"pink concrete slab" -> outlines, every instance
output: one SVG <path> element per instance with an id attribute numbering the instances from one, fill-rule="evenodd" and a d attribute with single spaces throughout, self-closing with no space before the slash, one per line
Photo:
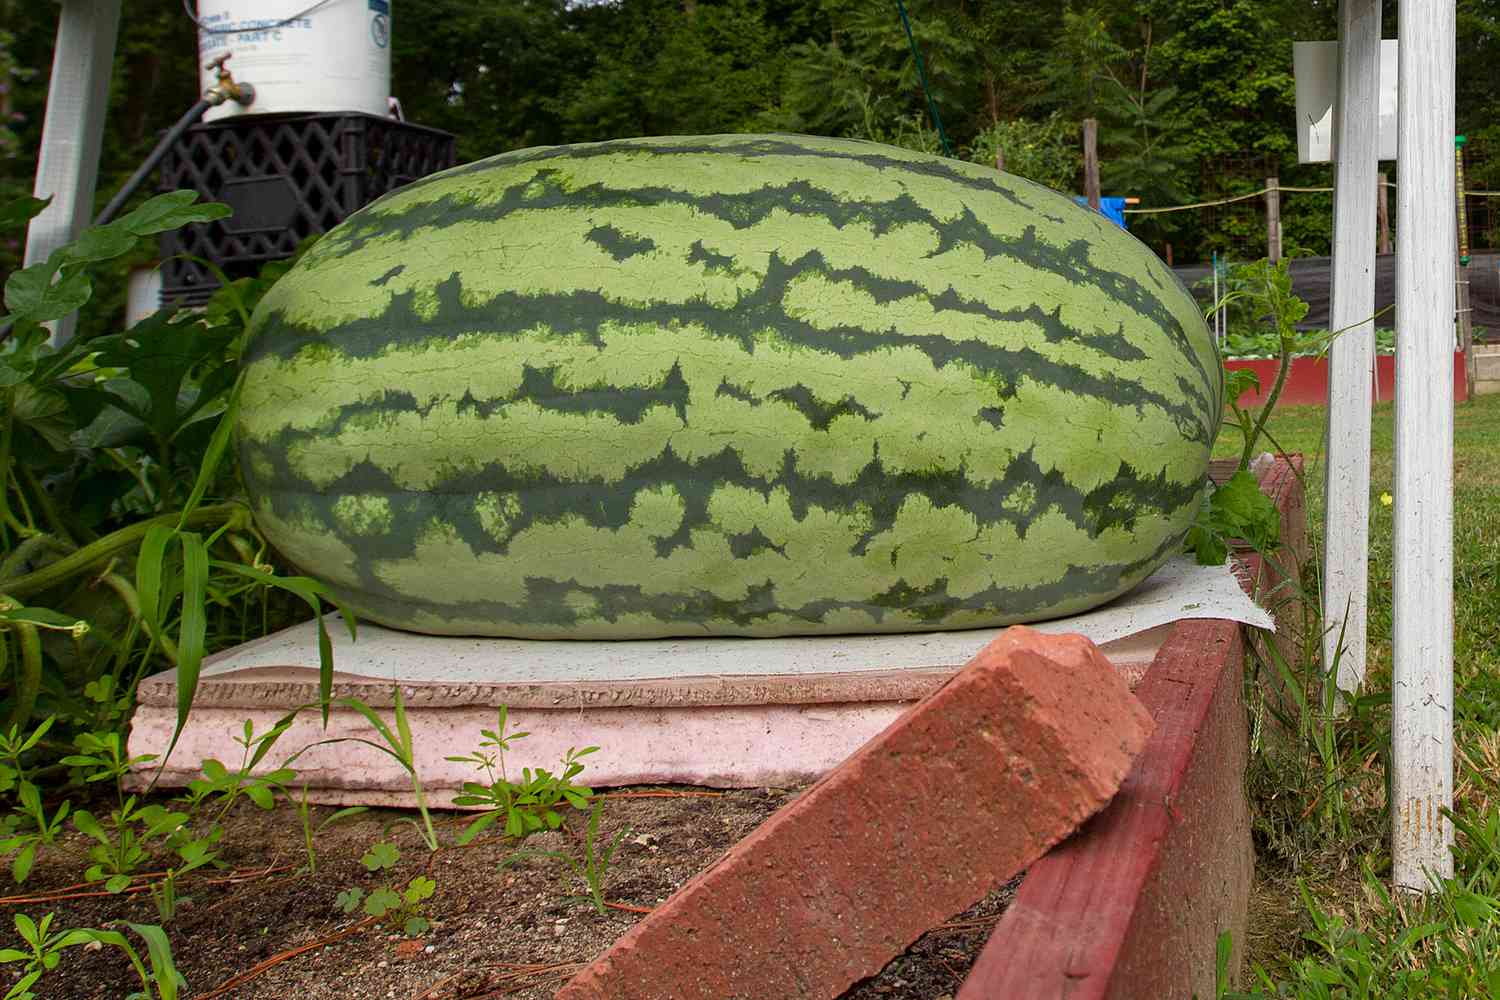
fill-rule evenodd
<path id="1" fill-rule="evenodd" d="M 802 784 L 820 777 L 952 676 L 964 662 L 904 653 L 907 668 L 807 674 L 651 677 L 620 681 L 543 681 L 456 683 L 400 681 L 428 801 L 446 807 L 476 771 L 445 759 L 477 748 L 481 729 L 495 727 L 497 706 L 508 706 L 511 728 L 531 733 L 507 759 L 508 768 L 554 767 L 570 748 L 596 744 L 604 749 L 587 758 L 586 780 L 597 786 L 673 782 L 726 788 Z M 190 720 L 157 784 L 178 788 L 199 775 L 200 761 L 210 757 L 232 765 L 241 752 L 234 742 L 248 719 L 263 733 L 294 707 L 316 702 L 316 646 L 306 629 L 306 641 L 288 646 L 274 635 L 221 654 L 207 662 Z M 313 802 L 405 806 L 414 804 L 405 772 L 391 759 L 359 743 L 345 742 L 315 747 L 295 763 Z M 168 747 L 176 716 L 176 677 L 170 671 L 143 681 L 130 739 L 131 753 L 161 753 Z M 305 711 L 263 764 L 269 770 L 303 747 L 329 737 L 372 736 L 368 723 L 352 709 L 337 709 L 324 732 L 316 711 Z M 1130 685 L 1139 679 L 1171 627 L 1161 626 L 1100 647 Z M 394 683 L 359 670 L 359 660 L 346 657 L 337 662 L 356 666 L 335 674 L 335 697 L 355 697 L 389 716 Z M 499 664 L 493 675 L 508 675 Z"/>
<path id="2" fill-rule="evenodd" d="M 582 780 L 595 787 L 664 782 L 723 787 L 788 786 L 812 781 L 898 717 L 911 702 L 562 710 L 510 709 L 509 727 L 529 734 L 506 759 L 510 772 L 542 766 L 554 771 L 568 750 L 594 744 L 604 749 L 588 757 Z M 413 807 L 407 773 L 388 757 L 357 742 L 320 745 L 301 756 L 294 765 L 313 802 Z M 409 713 L 418 770 L 431 805 L 448 807 L 464 782 L 483 778 L 473 767 L 444 760 L 478 748 L 481 729 L 496 727 L 495 709 L 479 708 L 413 708 Z M 282 715 L 281 711 L 197 708 L 159 783 L 167 787 L 181 786 L 199 775 L 198 761 L 211 756 L 232 764 L 239 756 L 230 738 L 240 734 L 247 716 L 264 732 Z M 267 761 L 273 767 L 297 749 L 328 738 L 374 736 L 368 723 L 353 710 L 332 711 L 326 731 L 315 710 L 304 713 L 284 736 Z M 140 711 L 131 738 L 132 753 L 168 744 L 175 719 L 171 711 Z"/>

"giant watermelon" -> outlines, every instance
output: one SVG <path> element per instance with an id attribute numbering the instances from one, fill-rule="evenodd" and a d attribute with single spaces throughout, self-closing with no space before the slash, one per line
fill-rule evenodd
<path id="1" fill-rule="evenodd" d="M 254 317 L 237 445 L 263 533 L 297 567 L 328 582 L 362 616 L 395 627 L 434 633 L 593 638 L 907 631 L 991 626 L 1081 612 L 1129 590 L 1177 549 L 1196 512 L 1221 411 L 1222 376 L 1212 339 L 1187 290 L 1144 244 L 1061 195 L 990 169 L 870 143 L 794 136 L 725 136 L 630 140 L 512 152 L 419 181 L 374 203 L 331 232 L 267 295 Z"/>

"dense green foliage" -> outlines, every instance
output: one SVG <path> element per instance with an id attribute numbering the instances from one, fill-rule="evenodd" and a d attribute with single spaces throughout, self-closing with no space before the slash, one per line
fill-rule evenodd
<path id="1" fill-rule="evenodd" d="M 164 231 L 229 215 L 224 204 L 195 204 L 197 194 L 181 190 L 157 196 L 106 226 L 93 226 L 42 261 L 7 276 L 0 325 L 0 667 L 6 674 L 0 693 L 0 712 L 12 740 L 42 714 L 57 730 L 30 749 L 56 758 L 70 735 L 115 730 L 129 713 L 137 683 L 148 672 L 175 666 L 180 681 L 179 730 L 190 706 L 202 659 L 208 652 L 262 632 L 282 616 L 255 595 L 277 588 L 319 609 L 320 586 L 311 581 L 277 577 L 225 458 L 239 392 L 239 357 L 252 306 L 290 262 L 274 264 L 263 276 L 227 284 L 201 311 L 164 310 L 126 331 L 52 343 L 46 324 L 73 314 L 93 300 L 95 266 L 124 258 Z M 0 207 L 0 230 L 16 229 L 47 205 L 27 197 Z"/>
<path id="2" fill-rule="evenodd" d="M 410 119 L 456 132 L 464 161 L 532 145 L 649 135 L 781 130 L 887 139 L 918 148 L 939 148 L 894 3 L 853 0 L 622 0 L 588 3 L 542 0 L 476 4 L 453 0 L 402 0 L 395 9 L 394 88 Z M 1273 174 L 1289 185 L 1326 186 L 1332 176 L 1327 165 L 1296 166 L 1291 44 L 1295 40 L 1334 37 L 1334 0 L 1049 0 L 914 0 L 908 6 L 940 114 L 958 155 L 993 163 L 996 134 L 1006 137 L 1008 167 L 1057 188 L 1081 191 L 1078 120 L 1099 117 L 1105 193 L 1135 195 L 1156 206 L 1254 190 Z M 147 152 L 158 134 L 196 97 L 195 35 L 177 0 L 127 0 L 106 142 L 100 203 Z M 0 0 L 0 112 L 0 201 L 30 188 L 52 51 L 56 6 Z M 1492 130 L 1488 115 L 1500 95 L 1500 11 L 1482 0 L 1459 2 L 1459 128 L 1484 142 Z M 1132 227 L 1159 251 L 1170 240 L 1180 261 L 1231 248 L 1243 257 L 1259 256 L 1264 241 L 1256 202 L 1232 212 L 1137 218 Z M 1287 244 L 1326 251 L 1331 214 L 1326 194 L 1282 199 Z M 1050 147 L 1045 157 L 1023 147 L 1038 132 Z M 1494 187 L 1490 163 L 1478 162 L 1474 179 Z M 100 305 L 118 307 L 124 292 L 113 288 Z M 1395 36 L 1394 2 L 1389 3 L 1385 36 Z"/>

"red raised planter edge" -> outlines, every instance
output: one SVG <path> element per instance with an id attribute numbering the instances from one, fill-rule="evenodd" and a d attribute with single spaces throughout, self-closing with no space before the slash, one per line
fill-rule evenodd
<path id="1" fill-rule="evenodd" d="M 1321 357 L 1298 357 L 1293 360 L 1288 379 L 1277 405 L 1323 405 L 1327 403 L 1328 361 Z M 1245 369 L 1254 371 L 1261 382 L 1261 391 L 1250 391 L 1240 396 L 1240 406 L 1258 406 L 1269 392 L 1275 380 L 1278 364 L 1274 359 L 1226 360 L 1225 367 L 1230 370 Z M 1395 379 L 1395 357 L 1391 355 L 1377 355 L 1376 364 L 1378 399 L 1385 401 L 1393 400 Z M 1454 356 L 1454 387 L 1456 401 L 1467 399 L 1463 354 L 1457 351 Z M 1372 400 L 1377 397 L 1372 384 Z"/>
<path id="2" fill-rule="evenodd" d="M 1206 998 L 1214 996 L 1217 940 L 1227 930 L 1235 943 L 1230 972 L 1239 969 L 1246 929 L 1254 862 L 1243 776 L 1248 759 L 1248 733 L 1243 697 L 1244 638 L 1236 622 L 1190 619 L 1177 624 L 1135 691 L 1158 727 L 1109 806 L 1030 868 L 1015 898 L 992 933 L 958 995 L 958 1000 L 1090 1000 Z M 1304 540 L 1300 457 L 1276 462 L 1259 479 L 1282 513 L 1283 538 L 1293 555 L 1300 555 Z M 1262 591 L 1275 582 L 1273 570 L 1252 554 L 1236 556 L 1243 582 Z M 1232 468 L 1221 463 L 1213 470 L 1221 480 Z"/>

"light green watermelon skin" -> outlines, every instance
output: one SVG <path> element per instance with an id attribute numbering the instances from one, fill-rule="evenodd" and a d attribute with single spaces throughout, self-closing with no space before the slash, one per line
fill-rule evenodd
<path id="1" fill-rule="evenodd" d="M 989 169 L 875 144 L 794 136 L 722 136 L 633 140 L 517 151 L 426 178 L 380 200 L 332 231 L 267 295 L 254 317 L 238 435 L 241 464 L 262 531 L 288 560 L 328 584 L 365 619 L 427 633 L 579 638 L 889 632 L 997 626 L 1082 612 L 1131 589 L 1178 549 L 1198 505 L 1222 408 L 1222 372 L 1212 339 L 1189 293 L 1150 250 L 1123 231 L 1052 191 Z"/>

